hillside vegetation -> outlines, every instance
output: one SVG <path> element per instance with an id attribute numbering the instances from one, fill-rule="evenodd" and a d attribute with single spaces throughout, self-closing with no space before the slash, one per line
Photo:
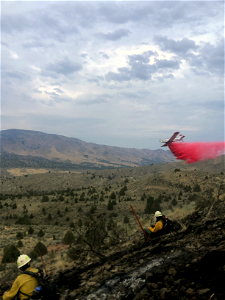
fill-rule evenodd
<path id="1" fill-rule="evenodd" d="M 192 212 L 208 210 L 203 214 L 205 219 L 213 213 L 217 203 L 225 203 L 224 156 L 213 160 L 189 165 L 183 162 L 171 163 L 160 165 L 153 165 L 142 167 L 93 171 L 86 171 L 82 173 L 55 173 L 51 171 L 44 174 L 27 174 L 20 176 L 1 176 L 0 213 L 1 220 L 0 233 L 0 258 L 2 262 L 0 274 L 0 278 L 9 281 L 15 277 L 14 260 L 11 259 L 13 253 L 18 250 L 22 253 L 28 253 L 32 258 L 35 266 L 40 267 L 41 263 L 37 253 L 42 250 L 48 271 L 55 275 L 60 270 L 75 268 L 82 268 L 85 263 L 98 261 L 99 266 L 111 256 L 112 262 L 116 252 L 136 244 L 140 246 L 144 241 L 140 228 L 130 206 L 132 205 L 143 226 L 149 226 L 155 221 L 154 212 L 160 210 L 171 219 L 178 221 L 182 230 L 187 230 Z M 97 288 L 99 282 L 118 272 L 127 272 L 129 268 L 120 262 L 118 267 L 110 273 L 108 269 L 112 268 L 110 263 L 104 267 L 101 280 L 96 278 L 92 280 Z M 83 274 L 83 279 L 78 283 L 79 289 L 73 293 L 80 295 L 87 293 L 93 288 L 84 289 L 82 284 L 88 277 L 88 268 Z M 123 257 L 127 250 L 119 255 Z M 61 286 L 65 285 L 60 278 Z M 96 270 L 93 275 L 101 272 Z M 195 217 L 193 222 L 199 219 Z M 139 260 L 144 259 L 139 256 Z"/>

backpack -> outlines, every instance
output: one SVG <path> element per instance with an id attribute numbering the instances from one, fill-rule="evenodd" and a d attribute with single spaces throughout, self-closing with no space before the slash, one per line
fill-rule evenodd
<path id="1" fill-rule="evenodd" d="M 163 228 L 166 228 L 171 230 L 173 226 L 173 221 L 172 221 L 166 217 L 165 216 L 163 224 Z"/>
<path id="2" fill-rule="evenodd" d="M 163 216 L 163 227 L 158 233 L 158 235 L 162 235 L 170 233 L 173 229 L 173 222 L 169 219 L 167 217 Z"/>
<path id="3" fill-rule="evenodd" d="M 58 300 L 60 297 L 59 291 L 57 285 L 53 282 L 52 282 L 47 279 L 43 277 L 43 273 L 41 272 L 33 273 L 35 272 L 28 271 L 24 271 L 23 274 L 26 274 L 36 278 L 38 280 L 39 284 L 39 286 L 34 290 L 32 295 L 31 296 L 21 292 L 21 291 L 18 292 L 28 297 L 27 300 L 40 300 L 38 299 L 45 300 Z"/>

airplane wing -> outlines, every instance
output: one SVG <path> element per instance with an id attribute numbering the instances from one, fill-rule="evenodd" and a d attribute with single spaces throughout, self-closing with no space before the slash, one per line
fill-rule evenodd
<path id="1" fill-rule="evenodd" d="M 168 143 L 173 142 L 176 137 L 179 133 L 180 132 L 175 132 L 167 142 Z"/>

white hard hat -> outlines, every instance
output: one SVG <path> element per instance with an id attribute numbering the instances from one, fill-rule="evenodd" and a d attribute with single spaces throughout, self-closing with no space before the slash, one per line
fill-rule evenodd
<path id="1" fill-rule="evenodd" d="M 155 213 L 155 217 L 159 217 L 163 216 L 161 212 L 160 211 L 156 211 Z"/>
<path id="2" fill-rule="evenodd" d="M 31 261 L 31 259 L 28 255 L 24 254 L 23 254 L 19 256 L 17 260 L 17 267 L 20 268 L 25 265 L 29 262 Z"/>

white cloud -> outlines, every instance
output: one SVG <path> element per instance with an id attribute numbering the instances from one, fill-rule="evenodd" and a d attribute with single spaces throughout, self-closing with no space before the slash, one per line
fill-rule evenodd
<path id="1" fill-rule="evenodd" d="M 19 59 L 19 56 L 14 52 L 10 51 L 11 57 L 14 59 Z"/>
<path id="2" fill-rule="evenodd" d="M 170 136 L 170 131 L 179 130 L 185 135 L 196 138 L 222 136 L 224 129 L 224 119 L 222 113 L 224 65 L 223 48 L 223 5 L 219 2 L 197 2 L 179 1 L 171 3 L 158 1 L 130 2 L 121 1 L 113 2 L 104 1 L 96 2 L 71 1 L 67 2 L 59 1 L 30 2 L 4 1 L 2 5 L 2 113 L 4 117 L 2 123 L 3 128 L 23 128 L 57 133 L 75 137 L 92 142 L 121 146 L 158 148 L 158 137 Z"/>

